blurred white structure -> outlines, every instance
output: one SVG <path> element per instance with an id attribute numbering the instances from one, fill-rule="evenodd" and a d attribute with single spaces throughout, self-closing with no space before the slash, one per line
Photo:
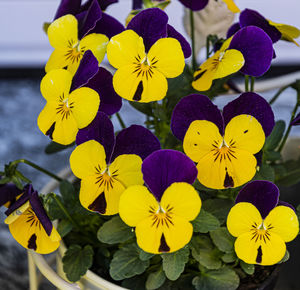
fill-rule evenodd
<path id="1" fill-rule="evenodd" d="M 51 21 L 59 4 L 60 0 L 0 0 L 0 30 L 1 34 L 0 41 L 0 67 L 42 67 L 51 53 L 52 49 L 45 34 L 42 29 L 43 22 Z M 277 1 L 271 0 L 236 0 L 237 5 L 242 9 L 246 8 L 251 8 L 257 10 L 266 17 L 276 22 L 291 24 L 300 27 L 300 20 L 299 16 L 300 0 L 294 0 Z M 294 45 L 280 41 L 276 46 L 277 59 L 274 62 L 287 64 L 300 65 L 300 48 Z M 171 24 L 175 26 L 179 31 L 185 35 L 182 22 L 183 12 L 183 8 L 178 0 L 172 0 L 171 4 L 167 9 Z M 117 18 L 124 23 L 126 17 L 130 10 L 132 0 L 119 0 L 119 3 L 109 7 L 107 12 Z"/>

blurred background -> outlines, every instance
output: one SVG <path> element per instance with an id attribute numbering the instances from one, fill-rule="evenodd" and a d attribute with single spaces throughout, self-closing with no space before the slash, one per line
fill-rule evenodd
<path id="1" fill-rule="evenodd" d="M 0 0 L 0 103 L 0 172 L 6 163 L 19 158 L 26 158 L 54 172 L 58 172 L 68 166 L 68 161 L 71 149 L 54 155 L 44 155 L 45 146 L 49 143 L 49 139 L 40 132 L 36 123 L 37 117 L 45 104 L 39 90 L 39 83 L 44 74 L 44 66 L 52 51 L 47 37 L 42 28 L 44 22 L 51 22 L 60 1 L 56 0 Z M 28 289 L 27 262 L 26 252 L 13 240 L 7 230 L 7 226 L 3 223 L 4 215 L 2 210 L 0 225 L 0 289 Z M 299 0 L 276 1 L 272 0 L 235 0 L 240 9 L 249 8 L 257 10 L 267 18 L 275 22 L 290 24 L 300 28 L 300 4 Z M 274 45 L 277 56 L 273 63 L 272 73 L 268 76 L 300 71 L 300 48 L 293 44 L 281 41 Z M 291 257 L 289 262 L 282 266 L 281 276 L 275 290 L 285 290 L 300 289 L 297 275 L 300 268 L 300 242 L 299 237 L 290 247 Z M 274 105 L 274 111 L 277 119 L 289 121 L 290 115 L 296 100 L 296 94 L 294 90 L 288 88 Z M 183 25 L 184 10 L 182 5 L 177 0 L 173 0 L 166 10 L 169 16 L 169 23 L 188 38 Z M 111 5 L 106 12 L 124 23 L 131 9 L 132 0 L 120 0 L 118 4 Z M 120 113 L 123 117 L 127 126 L 131 124 L 143 124 L 144 117 L 124 102 Z M 20 165 L 23 173 L 31 179 L 36 189 L 40 190 L 49 178 L 25 166 Z M 285 201 L 289 201 L 296 205 L 300 204 L 299 185 L 288 189 L 282 189 L 281 195 Z M 236 97 L 223 96 L 216 99 L 216 104 L 221 108 L 229 101 Z M 292 138 L 300 138 L 300 128 L 293 128 L 291 134 Z M 272 90 L 262 94 L 266 99 L 270 99 L 277 91 Z M 44 282 L 41 289 L 53 289 L 55 288 Z M 116 131 L 120 129 L 118 122 L 113 118 Z M 202 60 L 200 51 L 198 62 Z M 106 59 L 103 64 L 108 65 Z"/>

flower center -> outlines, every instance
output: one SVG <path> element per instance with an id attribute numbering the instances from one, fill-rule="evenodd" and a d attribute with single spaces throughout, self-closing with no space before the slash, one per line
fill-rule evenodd
<path id="1" fill-rule="evenodd" d="M 60 114 L 62 115 L 62 119 L 63 121 L 65 117 L 66 119 L 70 116 L 71 112 L 71 109 L 74 108 L 73 104 L 75 103 L 73 102 L 69 102 L 69 99 L 64 97 L 64 95 L 63 93 L 61 97 L 60 95 L 59 103 L 56 109 L 56 114 Z"/>
<path id="2" fill-rule="evenodd" d="M 110 173 L 109 168 L 110 167 L 108 167 L 103 170 L 102 171 L 100 165 L 97 166 L 99 167 L 95 167 L 97 177 L 95 183 L 96 184 L 98 184 L 100 188 L 103 184 L 104 186 L 104 190 L 108 190 L 113 188 L 113 185 L 118 175 L 117 172 L 118 170 L 113 171 L 115 172 Z"/>
<path id="3" fill-rule="evenodd" d="M 254 223 L 251 227 L 251 230 L 252 236 L 251 240 L 253 240 L 256 242 L 260 241 L 264 241 L 264 243 L 268 243 L 266 242 L 270 240 L 270 235 L 269 231 L 274 227 L 270 224 L 266 227 L 264 224 L 264 222 L 263 222 L 259 225 L 256 224 L 258 223 Z"/>
<path id="4" fill-rule="evenodd" d="M 214 140 L 212 145 L 213 147 L 212 151 L 214 152 L 213 155 L 215 156 L 214 161 L 215 162 L 219 160 L 219 162 L 223 162 L 221 161 L 224 160 L 228 159 L 230 162 L 232 158 L 233 158 L 237 159 L 235 155 L 235 150 L 233 150 L 237 147 L 233 145 L 235 145 L 235 141 L 231 140 L 228 145 L 226 142 L 223 137 L 223 139 L 220 145 L 216 140 Z"/>
<path id="5" fill-rule="evenodd" d="M 85 51 L 85 47 L 80 47 L 80 42 L 78 41 L 76 42 L 72 39 L 68 41 L 68 49 L 66 55 L 65 53 L 66 60 L 68 60 L 73 63 L 75 62 L 79 62 L 79 61 L 84 53 Z"/>
<path id="6" fill-rule="evenodd" d="M 169 205 L 164 209 L 160 204 L 159 206 L 160 207 L 156 210 L 151 206 L 149 210 L 150 215 L 152 218 L 153 222 L 151 226 L 154 227 L 155 225 L 157 229 L 160 225 L 162 226 L 166 225 L 169 228 L 170 225 L 174 225 L 172 221 L 172 217 L 173 213 L 172 211 L 173 209 L 174 208 Z"/>

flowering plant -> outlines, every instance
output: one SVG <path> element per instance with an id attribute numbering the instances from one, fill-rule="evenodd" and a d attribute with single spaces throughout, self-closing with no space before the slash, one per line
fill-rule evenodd
<path id="1" fill-rule="evenodd" d="M 58 249 L 61 237 L 68 248 L 63 258 L 63 267 L 68 279 L 76 283 L 89 268 L 106 279 L 131 289 L 236 289 L 249 281 L 249 277 L 264 277 L 274 271 L 274 266 L 289 259 L 286 244 L 297 237 L 299 230 L 297 212 L 292 205 L 280 200 L 278 185 L 291 185 L 300 181 L 299 160 L 283 161 L 281 153 L 293 125 L 299 125 L 300 83 L 296 81 L 282 88 L 269 103 L 254 90 L 255 79 L 264 75 L 269 69 L 276 55 L 273 44 L 281 39 L 298 45 L 294 39 L 300 35 L 300 31 L 295 27 L 270 21 L 256 11 L 247 9 L 241 12 L 233 1 L 224 0 L 226 8 L 239 15 L 239 21 L 229 28 L 226 39 L 211 35 L 207 37 L 207 58 L 198 66 L 196 58 L 193 14 L 207 6 L 209 1 L 180 1 L 190 11 L 191 29 L 191 45 L 168 21 L 168 16 L 163 10 L 171 1 L 133 1 L 133 11 L 128 17 L 126 27 L 104 11 L 110 5 L 119 1 L 90 0 L 82 4 L 80 0 L 62 0 L 52 23 L 45 25 L 50 44 L 54 49 L 45 67 L 46 73 L 41 82 L 41 93 L 47 102 L 36 121 L 40 130 L 52 140 L 47 150 L 54 153 L 71 146 L 70 167 L 77 180 L 71 183 L 23 158 L 9 163 L 1 173 L 0 202 L 7 207 L 5 220 L 13 237 L 25 248 L 45 255 Z M 21 161 L 60 181 L 60 194 L 38 195 L 29 181 L 17 168 Z M 286 130 L 284 121 L 275 121 L 271 105 L 288 86 L 296 91 L 297 101 Z M 132 107 L 146 116 L 144 124 L 126 126 L 119 112 L 123 102 L 128 102 Z M 221 110 L 213 103 L 217 96 L 233 90 L 237 97 Z M 245 92 L 240 91 L 235 84 L 237 75 L 245 79 Z M 111 118 L 115 114 L 123 129 L 116 133 Z M 111 68 L 100 67 L 106 54 Z M 265 278 L 255 279 L 257 287 Z M 192 55 L 192 65 L 184 61 Z M 57 230 L 51 223 L 58 219 Z"/>

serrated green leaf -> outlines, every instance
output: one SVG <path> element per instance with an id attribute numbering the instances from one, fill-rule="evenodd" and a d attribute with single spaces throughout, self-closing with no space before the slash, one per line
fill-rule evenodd
<path id="1" fill-rule="evenodd" d="M 181 274 L 184 270 L 185 266 L 189 259 L 189 251 L 188 246 L 184 248 L 179 250 L 173 253 L 169 253 L 163 254 L 161 256 L 163 260 L 163 269 L 167 278 L 170 280 L 174 281 L 178 279 Z"/>
<path id="2" fill-rule="evenodd" d="M 233 205 L 233 201 L 232 201 L 228 199 L 208 199 L 203 202 L 203 209 L 214 216 L 219 219 L 220 223 L 222 223 L 225 221 L 228 214 Z"/>
<path id="3" fill-rule="evenodd" d="M 202 209 L 201 210 L 199 214 L 196 219 L 192 221 L 193 229 L 194 227 L 194 232 L 207 233 L 212 230 L 214 230 L 220 227 L 220 223 L 218 219 L 216 217 Z"/>
<path id="4" fill-rule="evenodd" d="M 210 236 L 213 242 L 218 248 L 220 250 L 223 252 L 229 253 L 234 251 L 234 244 L 235 238 L 231 236 L 227 229 L 228 228 L 222 227 L 210 232 Z"/>
<path id="5" fill-rule="evenodd" d="M 280 120 L 276 122 L 274 127 L 271 133 L 267 138 L 264 146 L 264 150 L 267 151 L 271 151 L 276 149 L 276 148 L 279 144 L 283 136 L 285 129 L 285 122 L 282 120 Z"/>
<path id="6" fill-rule="evenodd" d="M 235 271 L 227 267 L 225 267 L 218 270 L 211 270 L 204 272 L 202 272 L 200 276 L 196 276 L 193 280 L 193 284 L 196 290 L 234 290 L 238 288 L 239 284 L 239 278 Z"/>
<path id="7" fill-rule="evenodd" d="M 161 268 L 157 271 L 149 274 L 148 278 L 147 278 L 145 286 L 147 290 L 152 290 L 157 289 L 161 286 L 162 286 L 166 279 L 166 277 L 162 268 Z"/>
<path id="8" fill-rule="evenodd" d="M 140 274 L 144 272 L 149 266 L 149 260 L 145 261 L 140 260 L 139 256 L 139 252 L 138 248 L 136 244 L 127 244 L 117 251 L 116 251 L 110 264 L 110 270 L 109 270 L 111 277 L 115 280 L 121 280 L 135 276 Z"/>
<path id="9" fill-rule="evenodd" d="M 134 233 L 132 232 L 132 228 L 131 228 L 123 222 L 119 216 L 115 216 L 110 220 L 104 223 L 100 228 L 97 233 L 97 239 L 104 243 L 111 244 L 121 243 L 126 241 L 134 237 Z"/>
<path id="10" fill-rule="evenodd" d="M 57 230 L 61 237 L 65 237 L 72 229 L 73 228 L 72 224 L 69 220 L 63 219 L 65 220 L 61 220 L 58 225 Z"/>
<path id="11" fill-rule="evenodd" d="M 253 179 L 256 180 L 266 180 L 274 182 L 275 178 L 275 173 L 274 169 L 270 165 L 264 164 L 261 166 L 260 167 L 255 176 Z"/>
<path id="12" fill-rule="evenodd" d="M 70 147 L 73 147 L 75 144 L 75 142 L 74 142 L 69 145 L 62 145 L 53 141 L 52 141 L 46 146 L 45 151 L 46 154 L 51 154 L 59 152 L 64 150 Z"/>
<path id="13" fill-rule="evenodd" d="M 246 274 L 250 275 L 254 274 L 255 270 L 255 266 L 252 264 L 248 264 L 241 260 L 240 261 L 240 265 L 242 269 Z"/>
<path id="14" fill-rule="evenodd" d="M 93 248 L 89 245 L 85 246 L 83 249 L 78 245 L 71 245 L 66 251 L 62 260 L 63 264 L 63 269 L 69 281 L 74 282 L 78 281 L 87 271 L 92 265 L 93 261 L 93 253 L 94 255 Z"/>

